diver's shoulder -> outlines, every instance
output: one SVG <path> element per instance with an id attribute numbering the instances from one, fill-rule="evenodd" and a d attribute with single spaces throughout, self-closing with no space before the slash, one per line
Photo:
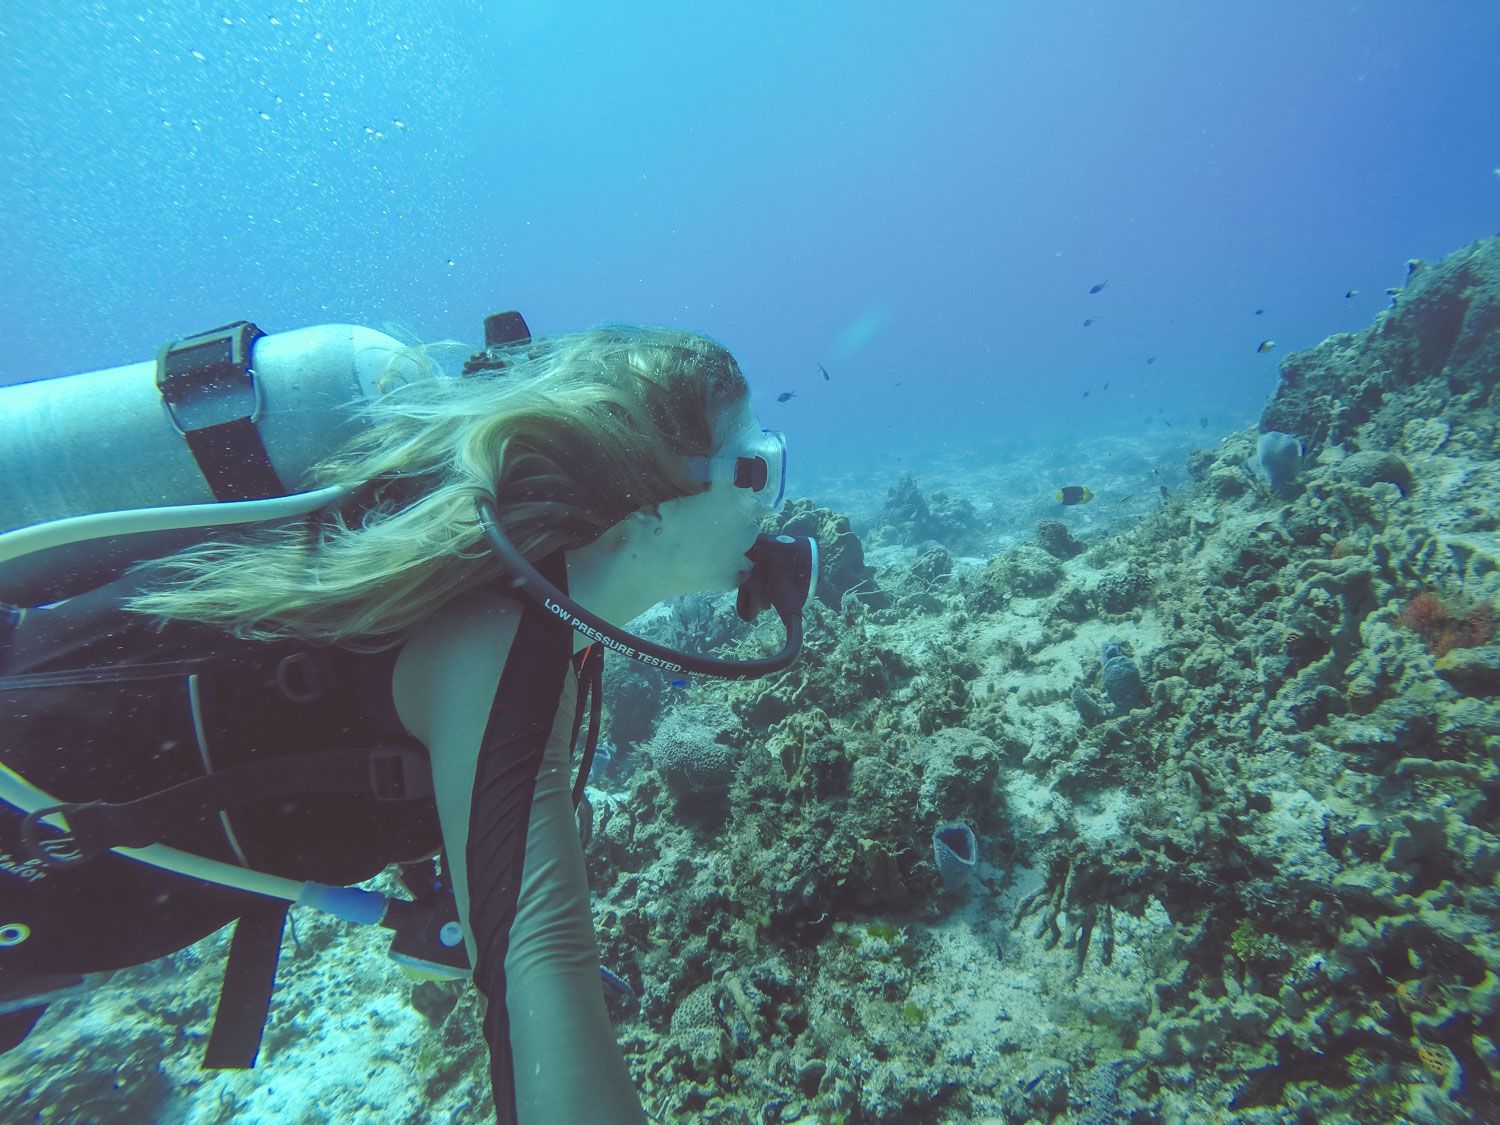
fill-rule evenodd
<path id="1" fill-rule="evenodd" d="M 393 670 L 392 691 L 398 715 L 411 733 L 428 744 L 434 715 L 448 710 L 471 696 L 487 707 L 516 635 L 522 613 L 521 604 L 493 588 L 477 588 L 452 597 L 417 626 L 404 643 Z"/>

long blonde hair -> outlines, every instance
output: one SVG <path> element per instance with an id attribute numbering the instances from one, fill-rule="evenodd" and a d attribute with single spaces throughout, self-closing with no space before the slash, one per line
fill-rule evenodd
<path id="1" fill-rule="evenodd" d="M 716 425 L 748 392 L 734 356 L 710 338 L 678 330 L 613 325 L 542 339 L 506 351 L 502 370 L 455 379 L 441 376 L 423 348 L 400 352 L 393 363 L 423 374 L 362 407 L 369 426 L 309 470 L 305 487 L 358 486 L 353 494 L 302 519 L 265 526 L 132 567 L 153 577 L 124 608 L 161 619 L 203 622 L 250 640 L 294 638 L 333 642 L 380 638 L 382 648 L 396 643 L 452 596 L 494 580 L 501 572 L 482 535 L 475 509 L 476 497 L 495 495 L 501 530 L 532 562 L 590 543 L 631 512 L 702 490 L 682 459 L 715 454 Z"/>

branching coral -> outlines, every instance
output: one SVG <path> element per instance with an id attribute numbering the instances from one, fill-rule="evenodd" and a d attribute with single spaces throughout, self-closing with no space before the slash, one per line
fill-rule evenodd
<path id="1" fill-rule="evenodd" d="M 1099 933 L 1100 962 L 1107 967 L 1113 962 L 1114 930 L 1112 909 L 1108 901 L 1089 892 L 1097 889 L 1097 880 L 1087 865 L 1074 856 L 1064 854 L 1055 861 L 1046 884 L 1019 904 L 1015 917 L 1015 925 L 1033 913 L 1039 915 L 1033 938 L 1045 938 L 1045 948 L 1053 948 L 1059 941 L 1075 950 L 1075 973 L 1081 973 L 1096 929 Z"/>

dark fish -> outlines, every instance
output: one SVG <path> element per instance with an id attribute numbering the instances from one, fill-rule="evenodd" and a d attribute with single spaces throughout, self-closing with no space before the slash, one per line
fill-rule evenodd
<path id="1" fill-rule="evenodd" d="M 1089 502 L 1093 497 L 1093 493 L 1085 486 L 1064 486 L 1056 494 L 1057 502 L 1065 506 L 1072 506 Z"/>
<path id="2" fill-rule="evenodd" d="M 1085 398 L 1089 397 L 1091 391 L 1087 389 L 1082 393 L 1082 397 Z"/>
<path id="3" fill-rule="evenodd" d="M 1107 390 L 1109 387 L 1109 382 L 1105 381 L 1102 386 L 1102 390 Z"/>
<path id="4" fill-rule="evenodd" d="M 1133 499 L 1133 494 L 1126 494 L 1117 502 L 1121 505 L 1131 502 Z"/>
<path id="5" fill-rule="evenodd" d="M 1173 424 L 1168 420 L 1163 420 L 1165 426 L 1169 428 L 1173 428 Z"/>
<path id="6" fill-rule="evenodd" d="M 1156 356 L 1149 356 L 1145 362 L 1149 365 L 1153 364 L 1156 360 Z"/>
<path id="7" fill-rule="evenodd" d="M 778 395 L 776 401 L 779 403 L 785 403 L 794 397 L 796 393 L 795 391 L 786 391 Z"/>
<path id="8" fill-rule="evenodd" d="M 1094 322 L 1092 318 L 1087 318 L 1082 322 L 1084 327 L 1091 326 L 1093 322 Z"/>
<path id="9" fill-rule="evenodd" d="M 1356 297 L 1358 294 L 1358 289 L 1351 289 L 1344 294 L 1345 298 L 1348 299 Z"/>
<path id="10" fill-rule="evenodd" d="M 1159 486 L 1160 495 L 1163 501 L 1167 500 L 1169 496 L 1169 490 L 1165 484 Z"/>
<path id="11" fill-rule="evenodd" d="M 1384 292 L 1388 295 L 1393 296 L 1399 295 L 1402 291 L 1402 287 L 1388 287 Z"/>
<path id="12" fill-rule="evenodd" d="M 1257 350 L 1260 353 L 1265 353 L 1271 351 L 1276 346 L 1276 342 L 1271 339 L 1265 339 L 1258 345 Z"/>
<path id="13" fill-rule="evenodd" d="M 1255 315 L 1259 316 L 1264 314 L 1265 310 L 1264 308 L 1257 308 L 1255 311 Z"/>
<path id="14" fill-rule="evenodd" d="M 1200 426 L 1206 429 L 1209 424 L 1209 419 L 1207 415 L 1200 416 Z"/>
<path id="15" fill-rule="evenodd" d="M 830 376 L 826 368 L 820 363 L 816 364 L 822 374 L 825 381 L 830 381 Z"/>
<path id="16" fill-rule="evenodd" d="M 1098 294 L 1108 283 L 1106 280 L 1105 282 L 1101 282 L 1091 287 L 1089 291 L 1090 294 Z"/>

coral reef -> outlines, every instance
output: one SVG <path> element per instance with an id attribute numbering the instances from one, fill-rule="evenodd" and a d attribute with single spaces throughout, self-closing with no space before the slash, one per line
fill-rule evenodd
<path id="1" fill-rule="evenodd" d="M 808 500 L 791 500 L 768 530 L 774 533 L 814 537 L 819 547 L 820 573 L 816 593 L 819 600 L 832 609 L 841 609 L 846 598 L 856 597 L 872 608 L 884 608 L 889 600 L 875 583 L 875 571 L 865 563 L 862 541 L 853 533 L 848 517 L 824 508 L 817 508 Z"/>
<path id="2" fill-rule="evenodd" d="M 601 956 L 640 1001 L 617 1015 L 620 1040 L 645 1101 L 660 1120 L 915 1122 L 1479 1121 L 1500 1119 L 1500 653 L 1492 633 L 1500 564 L 1500 238 L 1413 269 L 1406 286 L 1370 328 L 1287 357 L 1261 420 L 1186 459 L 1190 484 L 1119 532 L 1078 542 L 1049 529 L 976 563 L 960 543 L 968 509 L 925 502 L 909 478 L 896 485 L 879 538 L 927 548 L 874 571 L 846 518 L 803 501 L 781 526 L 819 535 L 832 573 L 828 596 L 810 605 L 801 659 L 767 680 L 704 682 L 635 713 L 610 701 L 642 761 L 597 808 L 586 854 Z M 369 1004 L 427 1085 L 416 1100 L 378 1089 L 328 1112 L 407 1121 L 482 1112 L 484 1059 L 472 997 L 408 993 L 357 963 L 352 944 L 325 950 L 366 998 L 400 995 L 399 1005 Z M 153 1057 L 132 1031 L 118 1033 L 142 1078 L 136 1104 L 82 1063 L 81 1005 L 57 1016 L 37 1055 L 5 1065 L 6 1089 L 89 1107 L 81 1116 L 169 1117 Z M 179 1029 L 207 1015 L 200 953 L 134 977 L 155 989 L 149 1027 Z M 737 624 L 721 599 L 691 626 L 724 654 L 761 655 L 780 643 L 775 623 Z M 973 831 L 975 861 L 960 895 L 947 895 L 934 838 L 956 824 Z M 278 1099 L 216 1076 L 196 1096 L 228 1096 L 232 1113 L 291 1116 Z M 1246 473 L 1272 431 L 1300 440 L 1295 476 Z M 159 1065 L 176 1080 L 192 1069 L 179 1050 Z M 164 1006 L 166 973 L 193 998 Z M 291 1025 L 323 1035 L 329 1023 L 303 1013 Z M 276 1036 L 269 1057 L 312 1048 Z M 312 962 L 290 954 L 293 979 Z"/>
<path id="3" fill-rule="evenodd" d="M 1086 546 L 1074 538 L 1064 523 L 1054 519 L 1039 521 L 1037 528 L 1037 539 L 1042 548 L 1055 557 L 1062 560 L 1070 559 L 1083 552 Z"/>
<path id="4" fill-rule="evenodd" d="M 967 499 L 937 492 L 925 497 L 911 474 L 904 474 L 890 489 L 886 502 L 868 535 L 872 545 L 903 544 L 921 547 L 933 542 L 957 554 L 970 555 L 982 549 L 986 535 L 983 521 L 973 503 Z"/>

